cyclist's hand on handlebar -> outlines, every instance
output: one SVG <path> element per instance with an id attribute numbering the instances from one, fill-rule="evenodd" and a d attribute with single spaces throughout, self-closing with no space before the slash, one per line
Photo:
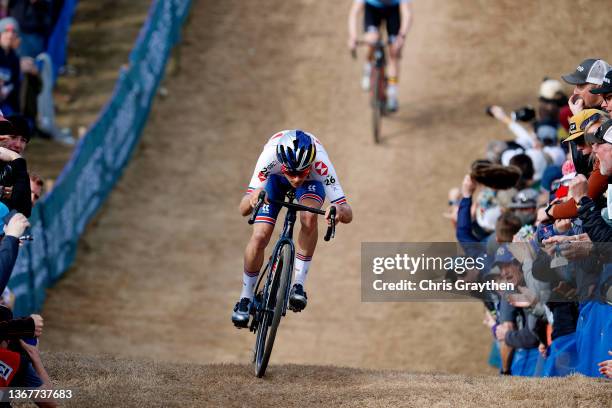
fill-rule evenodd
<path id="1" fill-rule="evenodd" d="M 331 204 L 326 210 L 325 214 L 325 218 L 327 221 L 327 223 L 330 227 L 331 225 L 331 216 L 330 211 L 331 213 L 331 208 L 334 207 L 336 208 L 335 218 L 336 222 L 337 223 L 339 215 L 339 208 L 335 204 Z"/>
<path id="2" fill-rule="evenodd" d="M 251 194 L 249 202 L 251 207 L 251 208 L 255 208 L 258 202 L 258 199 L 260 192 L 264 190 L 263 188 L 256 188 Z M 265 202 L 269 202 L 268 201 L 266 196 Z"/>

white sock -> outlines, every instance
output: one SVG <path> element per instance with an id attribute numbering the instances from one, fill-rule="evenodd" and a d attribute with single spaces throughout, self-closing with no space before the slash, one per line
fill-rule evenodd
<path id="1" fill-rule="evenodd" d="M 397 85 L 393 84 L 388 84 L 387 87 L 387 96 L 392 97 L 396 97 L 398 92 L 397 91 Z"/>
<path id="2" fill-rule="evenodd" d="M 295 275 L 295 279 L 294 284 L 301 284 L 304 288 L 305 282 L 311 261 L 312 257 L 310 256 L 306 256 L 296 253 L 294 264 Z"/>
<path id="3" fill-rule="evenodd" d="M 243 282 L 242 291 L 240 297 L 241 299 L 246 297 L 251 300 L 253 299 L 255 284 L 256 286 L 258 276 L 258 272 L 247 272 L 246 269 L 243 273 Z"/>

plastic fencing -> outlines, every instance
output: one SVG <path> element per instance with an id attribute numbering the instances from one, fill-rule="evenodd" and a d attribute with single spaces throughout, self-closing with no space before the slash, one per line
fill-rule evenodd
<path id="1" fill-rule="evenodd" d="M 26 315 L 40 310 L 46 295 L 46 289 L 54 284 L 72 264 L 75 258 L 78 241 L 88 223 L 100 208 L 121 176 L 139 140 L 172 49 L 179 39 L 182 26 L 188 14 L 192 0 L 154 0 L 129 58 L 129 65 L 121 70 L 112 97 L 101 112 L 98 118 L 78 144 L 70 160 L 65 166 L 52 191 L 34 207 L 30 221 L 34 240 L 21 248 L 17 262 L 8 285 L 16 295 L 15 315 Z"/>

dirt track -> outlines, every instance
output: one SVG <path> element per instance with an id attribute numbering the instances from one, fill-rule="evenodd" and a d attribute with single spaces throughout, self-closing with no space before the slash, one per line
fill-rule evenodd
<path id="1" fill-rule="evenodd" d="M 168 82 L 169 96 L 156 104 L 139 150 L 111 199 L 83 239 L 76 265 L 51 292 L 43 312 L 48 322 L 44 345 L 47 350 L 100 353 L 194 363 L 249 362 L 253 335 L 233 329 L 229 315 L 240 289 L 243 249 L 250 230 L 236 209 L 265 138 L 279 129 L 301 127 L 318 135 L 330 153 L 355 214 L 355 223 L 339 228 L 334 244 L 319 244 L 308 283 L 310 303 L 306 312 L 283 320 L 271 364 L 292 363 L 459 373 L 485 373 L 489 334 L 480 327 L 482 308 L 479 304 L 424 303 L 366 304 L 360 302 L 360 243 L 370 241 L 443 241 L 454 237 L 443 217 L 447 188 L 459 182 L 470 161 L 479 156 L 487 139 L 506 136 L 503 129 L 483 115 L 485 105 L 499 101 L 513 107 L 533 101 L 540 79 L 546 75 L 557 77 L 586 56 L 601 55 L 601 40 L 591 46 L 576 42 L 574 37 L 593 38 L 596 34 L 583 26 L 578 32 L 562 31 L 569 21 L 587 17 L 587 4 L 558 0 L 554 16 L 545 2 L 531 2 L 519 8 L 513 0 L 452 2 L 444 0 L 416 1 L 416 23 L 408 39 L 401 90 L 401 113 L 384 124 L 383 146 L 372 146 L 367 101 L 358 86 L 360 66 L 351 60 L 345 48 L 345 18 L 350 1 L 269 0 L 264 11 L 257 2 L 234 0 L 219 2 L 195 0 L 190 23 L 185 32 L 181 76 Z M 597 38 L 610 38 L 610 29 L 602 15 Z M 605 7 L 605 1 L 594 1 L 588 7 Z"/>
<path id="2" fill-rule="evenodd" d="M 491 376 L 475 376 L 468 378 L 462 375 L 436 374 L 416 374 L 394 371 L 365 370 L 327 366 L 295 365 L 279 365 L 272 367 L 263 380 L 252 375 L 251 367 L 232 364 L 194 364 L 158 363 L 141 359 L 137 360 L 107 356 L 95 357 L 62 353 L 45 356 L 50 368 L 50 373 L 63 387 L 74 389 L 74 400 L 63 401 L 63 406 L 88 407 L 242 407 L 250 406 L 283 407 L 349 407 L 360 406 L 383 407 L 498 407 L 502 408 L 535 407 L 604 407 L 612 396 L 612 391 L 605 380 L 595 380 L 579 376 L 553 379 L 499 378 Z M 75 377 L 74 372 L 82 373 Z"/>

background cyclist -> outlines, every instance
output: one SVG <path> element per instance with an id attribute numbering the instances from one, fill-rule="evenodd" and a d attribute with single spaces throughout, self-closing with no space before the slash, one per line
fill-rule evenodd
<path id="1" fill-rule="evenodd" d="M 274 135 L 267 142 L 259 158 L 246 194 L 241 201 L 239 208 L 242 216 L 248 216 L 257 203 L 259 192 L 265 189 L 267 198 L 282 200 L 289 189 L 294 187 L 296 200 L 301 204 L 311 207 L 321 208 L 326 196 L 331 203 L 325 214 L 329 223 L 331 206 L 336 207 L 336 222 L 349 223 L 352 219 L 352 210 L 345 197 L 334 168 L 322 144 L 312 134 L 299 130 L 285 130 Z M 264 251 L 269 242 L 281 206 L 268 202 L 258 211 L 253 228 L 252 235 L 245 250 L 244 260 L 243 285 L 239 300 L 233 309 L 232 320 L 237 327 L 247 327 L 249 319 L 249 312 L 258 275 L 264 260 Z M 317 215 L 306 212 L 299 212 L 300 229 L 296 243 L 296 253 L 294 265 L 295 279 L 290 294 L 289 307 L 294 311 L 298 312 L 306 308 L 307 300 L 304 284 L 318 238 Z"/>
<path id="2" fill-rule="evenodd" d="M 387 110 L 393 112 L 398 110 L 398 91 L 397 86 L 399 78 L 399 62 L 406 35 L 411 27 L 413 14 L 411 0 L 354 0 L 349 13 L 348 26 L 349 35 L 348 44 L 351 51 L 355 49 L 358 35 L 357 22 L 359 15 L 363 9 L 364 15 L 364 40 L 371 44 L 375 43 L 381 38 L 379 29 L 384 19 L 388 35 L 389 53 L 387 97 Z M 370 74 L 372 67 L 373 47 L 370 47 L 364 67 L 362 81 L 362 88 L 366 91 L 370 89 Z"/>

